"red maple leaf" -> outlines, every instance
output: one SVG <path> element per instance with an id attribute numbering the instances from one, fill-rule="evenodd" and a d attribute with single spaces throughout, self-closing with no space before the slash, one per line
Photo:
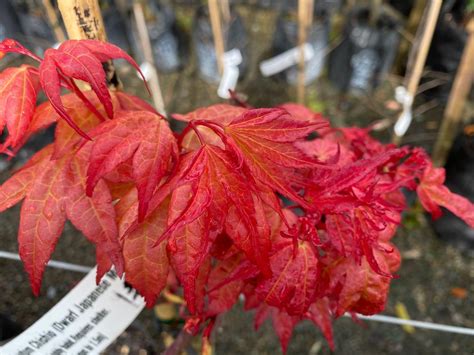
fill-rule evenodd
<path id="1" fill-rule="evenodd" d="M 11 147 L 15 148 L 22 140 L 32 120 L 36 105 L 36 100 L 39 89 L 39 81 L 37 69 L 27 65 L 23 65 L 17 68 L 8 68 L 0 74 L 0 134 L 6 125 L 8 129 L 9 136 L 0 148 L 0 153 Z"/>
<path id="2" fill-rule="evenodd" d="M 46 265 L 62 232 L 67 217 L 90 241 L 101 246 L 113 262 L 119 275 L 123 272 L 123 262 L 115 220 L 115 215 L 110 194 L 107 186 L 102 182 L 92 197 L 85 196 L 85 170 L 86 166 L 81 156 L 66 156 L 57 160 L 51 160 L 53 147 L 50 145 L 39 152 L 19 171 L 3 184 L 0 188 L 0 195 L 5 197 L 0 205 L 0 211 L 4 210 L 24 199 L 22 206 L 18 238 L 20 249 L 20 254 L 30 278 L 31 285 L 34 293 L 39 294 L 42 276 Z"/>

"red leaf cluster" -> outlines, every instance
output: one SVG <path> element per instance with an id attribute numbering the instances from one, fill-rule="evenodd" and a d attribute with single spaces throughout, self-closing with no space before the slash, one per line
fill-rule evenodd
<path id="1" fill-rule="evenodd" d="M 448 209 L 474 227 L 474 207 L 471 202 L 451 192 L 444 185 L 444 169 L 434 167 L 423 149 L 385 145 L 370 137 L 368 129 L 352 128 L 333 129 L 322 116 L 296 104 L 285 104 L 278 108 L 252 109 L 221 104 L 174 116 L 188 124 L 181 134 L 173 134 L 166 120 L 140 99 L 124 93 L 113 93 L 107 89 L 101 62 L 114 58 L 132 59 L 115 46 L 94 41 L 70 41 L 46 52 L 44 59 L 37 58 L 13 40 L 0 42 L 0 51 L 26 54 L 41 62 L 38 70 L 30 65 L 7 69 L 0 74 L 0 128 L 9 131 L 1 151 L 13 155 L 30 136 L 49 125 L 56 123 L 56 142 L 35 154 L 27 164 L 0 186 L 0 212 L 23 200 L 18 238 L 21 256 L 35 294 L 39 293 L 43 272 L 68 218 L 97 248 L 98 280 L 112 266 L 153 305 L 173 274 L 179 282 L 186 305 L 186 329 L 195 332 L 205 327 L 204 338 L 208 338 L 218 316 L 229 309 L 244 295 L 246 309 L 256 309 L 255 326 L 270 318 L 285 351 L 294 326 L 301 320 L 308 319 L 318 326 L 333 348 L 332 320 L 346 313 L 376 314 L 384 309 L 390 284 L 400 264 L 400 256 L 392 241 L 406 205 L 402 189 L 416 190 L 425 209 L 438 218 L 442 206 Z M 72 79 L 87 81 L 93 90 L 80 92 Z M 50 101 L 37 106 L 36 97 L 41 88 Z M 61 86 L 73 92 L 61 97 Z"/>

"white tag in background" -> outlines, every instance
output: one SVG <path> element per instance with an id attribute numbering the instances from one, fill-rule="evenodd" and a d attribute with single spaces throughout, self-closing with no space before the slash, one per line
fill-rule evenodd
<path id="1" fill-rule="evenodd" d="M 70 354 L 85 355 L 98 354 L 113 342 L 130 324 L 139 314 L 145 306 L 143 298 L 136 294 L 134 290 L 125 287 L 124 281 L 118 277 L 114 271 L 109 271 L 103 278 L 99 285 L 95 284 L 96 268 L 90 271 L 86 277 L 57 304 L 41 318 L 21 334 L 2 347 L 0 347 L 0 354 L 17 355 L 63 355 Z"/>
<path id="2" fill-rule="evenodd" d="M 260 63 L 260 70 L 263 76 L 268 77 L 274 75 L 287 69 L 292 66 L 297 64 L 299 60 L 299 47 L 295 47 L 269 59 L 265 60 Z M 311 60 L 315 53 L 312 45 L 308 43 L 303 44 L 303 49 L 304 57 L 305 61 Z"/>
<path id="3" fill-rule="evenodd" d="M 239 70 L 238 66 L 243 60 L 241 53 L 239 49 L 235 48 L 231 50 L 224 53 L 223 58 L 223 71 L 220 83 L 217 92 L 218 96 L 225 99 L 229 99 L 230 95 L 229 90 L 233 90 L 236 88 L 239 76 Z"/>
<path id="4" fill-rule="evenodd" d="M 395 99 L 401 104 L 403 109 L 394 127 L 394 133 L 399 137 L 403 136 L 406 132 L 411 124 L 413 116 L 412 113 L 413 96 L 407 91 L 405 87 L 399 85 L 395 90 Z"/>

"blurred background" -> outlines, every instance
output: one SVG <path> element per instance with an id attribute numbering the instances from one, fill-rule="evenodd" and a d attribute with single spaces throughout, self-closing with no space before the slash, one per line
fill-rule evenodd
<path id="1" fill-rule="evenodd" d="M 130 53 L 150 78 L 156 71 L 163 109 L 168 113 L 186 113 L 198 107 L 226 101 L 227 87 L 235 90 L 235 98 L 255 107 L 268 107 L 290 101 L 299 101 L 328 118 L 334 126 L 373 126 L 373 135 L 383 141 L 422 146 L 430 153 L 434 151 L 440 165 L 446 165 L 448 187 L 474 201 L 474 106 L 472 88 L 474 77 L 474 0 L 440 0 L 439 14 L 433 18 L 434 28 L 429 30 L 429 10 L 438 2 L 427 0 L 316 0 L 305 20 L 298 13 L 299 0 L 219 0 L 219 32 L 213 26 L 209 9 L 214 1 L 183 0 L 169 1 L 99 0 L 108 40 Z M 385 315 L 474 328 L 474 232 L 450 213 L 434 223 L 424 215 L 413 197 L 412 204 L 394 241 L 403 253 L 400 279 L 393 282 Z M 474 354 L 474 337 L 368 322 L 357 324 L 345 318 L 334 323 L 336 354 Z M 26 328 L 50 309 L 83 277 L 81 273 L 55 269 L 46 270 L 41 297 L 33 298 L 22 263 L 0 258 L 0 345 Z M 0 39 L 14 38 L 39 55 L 68 38 L 55 0 L 0 0 Z M 170 343 L 182 326 L 174 305 L 162 301 L 155 309 L 145 310 L 121 337 L 107 350 L 106 354 L 158 354 Z M 253 331 L 252 316 L 239 307 L 225 315 L 215 331 L 214 347 L 217 354 L 272 354 L 282 351 L 269 323 L 257 332 Z M 90 266 L 94 265 L 93 249 L 70 224 L 64 232 L 52 259 Z M 330 352 L 320 333 L 309 323 L 302 323 L 296 329 L 289 347 L 289 354 L 326 354 Z M 12 159 L 0 158 L 0 182 L 4 181 L 38 149 L 53 140 L 53 131 L 49 130 L 37 136 Z M 0 251 L 16 253 L 19 206 L 0 214 Z M 117 74 L 125 90 L 153 103 L 133 68 L 124 62 L 115 61 Z M 25 62 L 26 58 L 10 55 L 0 62 L 0 69 Z M 394 126 L 407 112 L 412 123 L 400 134 L 394 133 Z M 144 19 L 142 24 L 137 16 L 137 2 Z M 303 57 L 295 48 L 306 43 Z M 231 51 L 236 58 L 220 61 Z M 306 29 L 303 36 L 299 31 L 303 21 Z M 171 121 L 175 130 L 180 130 L 179 123 Z M 191 345 L 187 354 L 197 353 Z"/>

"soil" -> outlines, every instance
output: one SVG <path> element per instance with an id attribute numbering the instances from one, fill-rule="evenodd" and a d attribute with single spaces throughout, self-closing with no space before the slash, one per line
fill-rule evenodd
<path id="1" fill-rule="evenodd" d="M 424 215 L 415 208 L 405 216 L 405 226 L 401 227 L 394 241 L 402 252 L 403 260 L 398 279 L 393 280 L 389 300 L 384 314 L 397 316 L 395 305 L 401 303 L 406 307 L 411 319 L 474 328 L 474 257 L 467 251 L 459 250 L 437 238 Z M 474 337 L 417 329 L 411 334 L 399 326 L 372 322 L 354 323 L 350 318 L 341 318 L 334 322 L 336 354 L 474 354 Z M 0 258 L 0 313 L 5 314 L 25 328 L 33 323 L 52 307 L 82 278 L 84 274 L 49 268 L 45 273 L 41 296 L 33 298 L 22 263 Z M 261 77 L 258 71 L 258 62 L 270 55 L 268 51 L 276 15 L 273 11 L 243 7 L 238 9 L 245 20 L 248 31 L 250 60 L 249 71 L 239 84 L 238 91 L 247 95 L 249 104 L 259 107 L 271 106 L 295 99 L 295 88 L 274 79 Z M 365 125 L 384 119 L 395 119 L 397 112 L 389 109 L 394 88 L 399 82 L 399 78 L 389 77 L 385 84 L 375 92 L 363 97 L 347 97 L 336 92 L 324 78 L 308 87 L 308 105 L 324 112 L 334 125 Z M 222 317 L 215 331 L 214 344 L 216 354 L 270 354 L 281 353 L 279 344 L 270 324 L 266 323 L 259 331 L 254 331 L 252 313 L 245 313 L 240 305 Z M 195 64 L 195 59 L 192 54 L 184 71 L 160 76 L 167 111 L 181 113 L 220 101 L 216 94 L 217 88 L 200 79 Z M 106 354 L 159 354 L 167 341 L 162 336 L 172 334 L 177 328 L 159 323 L 151 310 L 145 310 L 121 337 L 107 349 Z M 94 265 L 94 252 L 92 246 L 68 223 L 53 255 L 53 259 L 90 266 Z M 288 350 L 288 354 L 330 354 L 329 349 L 320 333 L 312 324 L 305 322 L 297 326 Z M 414 124 L 405 138 L 405 142 L 420 144 L 429 150 L 432 145 L 439 122 L 441 105 L 416 117 Z M 0 250 L 18 252 L 16 239 L 19 215 L 19 206 L 0 214 Z M 119 74 L 127 90 L 147 99 L 141 82 L 129 67 L 119 64 Z M 178 6 L 178 20 L 189 34 L 192 8 Z M 19 163 L 15 162 L 0 172 L 0 182 L 4 181 Z M 389 130 L 383 130 L 375 134 L 385 141 L 390 139 Z"/>

